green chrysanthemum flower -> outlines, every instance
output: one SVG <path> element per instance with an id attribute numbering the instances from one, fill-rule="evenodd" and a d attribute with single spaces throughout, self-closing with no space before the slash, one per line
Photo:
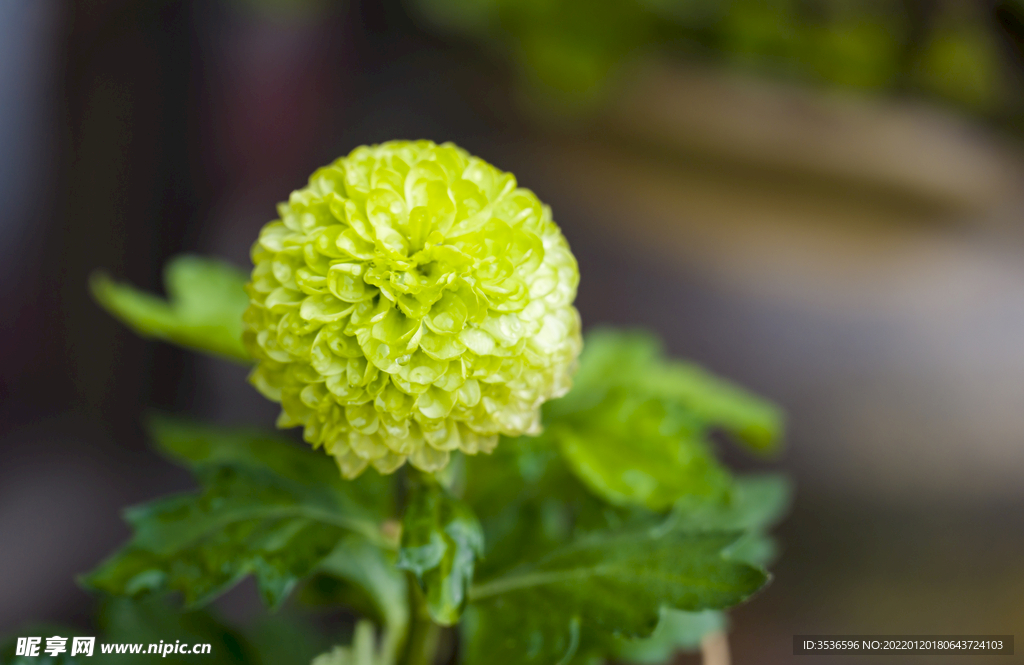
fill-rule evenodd
<path id="1" fill-rule="evenodd" d="M 258 363 L 249 380 L 267 397 L 282 404 L 279 427 L 304 426 L 305 440 L 335 456 L 344 477 L 356 477 L 371 463 L 381 473 L 391 473 L 407 460 L 424 471 L 437 471 L 447 464 L 450 451 L 491 452 L 499 435 L 538 434 L 540 405 L 567 392 L 581 344 L 579 316 L 572 304 L 578 282 L 577 264 L 548 207 L 506 173 L 452 145 L 420 141 L 365 146 L 319 170 L 279 208 L 280 219 L 265 226 L 252 250 L 253 269 L 244 341 Z"/>

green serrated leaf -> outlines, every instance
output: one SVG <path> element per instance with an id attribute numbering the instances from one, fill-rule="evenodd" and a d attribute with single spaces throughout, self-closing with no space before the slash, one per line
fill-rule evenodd
<path id="1" fill-rule="evenodd" d="M 424 591 L 427 608 L 432 619 L 440 625 L 453 625 L 457 623 L 467 600 L 467 591 L 472 580 L 475 562 L 482 555 L 484 544 L 482 530 L 476 517 L 468 506 L 451 495 L 439 484 L 425 480 L 413 486 L 403 518 L 402 537 L 397 566 L 414 574 Z"/>
<path id="2" fill-rule="evenodd" d="M 683 497 L 720 498 L 727 493 L 730 483 L 729 474 L 716 460 L 704 439 L 704 431 L 689 414 L 662 400 L 637 397 L 617 390 L 610 393 L 598 406 L 571 419 L 557 422 L 550 427 L 549 435 L 559 443 L 562 454 L 576 475 L 593 491 L 611 503 L 618 505 L 641 504 L 652 510 L 664 510 Z"/>
<path id="3" fill-rule="evenodd" d="M 384 656 L 378 653 L 375 642 L 373 625 L 367 621 L 361 621 L 357 623 L 354 633 L 352 644 L 348 646 L 336 646 L 331 651 L 321 654 L 312 660 L 311 665 L 384 665 L 393 661 L 384 660 Z"/>
<path id="4" fill-rule="evenodd" d="M 160 339 L 193 349 L 245 363 L 251 363 L 251 357 L 242 343 L 242 315 L 250 301 L 244 290 L 248 277 L 242 270 L 218 261 L 191 255 L 183 255 L 172 260 L 165 269 L 165 285 L 168 296 L 167 300 L 139 290 L 129 285 L 116 283 L 102 273 L 95 274 L 89 283 L 94 297 L 109 312 L 142 335 Z"/>
<path id="5" fill-rule="evenodd" d="M 613 637 L 605 650 L 616 661 L 641 665 L 667 663 L 677 651 L 698 649 L 704 636 L 714 632 L 725 630 L 727 621 L 724 612 L 709 610 L 698 612 L 689 612 L 663 607 L 656 630 L 648 637 L 634 640 Z"/>
<path id="6" fill-rule="evenodd" d="M 618 388 L 635 397 L 644 396 L 666 400 L 688 413 L 707 426 L 724 429 L 755 452 L 771 452 L 777 448 L 781 438 L 784 421 L 782 413 L 775 405 L 726 380 L 716 377 L 694 364 L 666 358 L 659 340 L 645 332 L 624 332 L 611 329 L 597 329 L 588 334 L 573 389 L 566 397 L 551 403 L 547 414 L 556 419 L 595 407 L 603 401 L 609 392 Z"/>
<path id="7" fill-rule="evenodd" d="M 764 474 L 741 477 L 737 479 L 726 501 L 711 502 L 688 499 L 679 501 L 674 507 L 666 523 L 674 528 L 694 530 L 741 530 L 746 533 L 727 550 L 730 558 L 764 566 L 774 560 L 777 548 L 774 540 L 765 531 L 779 521 L 788 509 L 792 499 L 791 482 L 785 476 Z"/>
<path id="8" fill-rule="evenodd" d="M 467 617 L 464 663 L 568 663 L 581 643 L 594 643 L 611 634 L 632 638 L 649 637 L 656 627 L 663 606 L 692 612 L 710 609 L 720 609 L 740 603 L 767 583 L 767 575 L 761 569 L 723 557 L 722 552 L 741 534 L 727 533 L 666 531 L 661 530 L 593 535 L 554 552 L 533 563 L 525 564 L 473 586 Z"/>
<path id="9" fill-rule="evenodd" d="M 251 652 L 256 655 L 247 662 L 251 665 L 307 665 L 318 654 L 327 649 L 331 642 L 313 628 L 305 617 L 281 612 L 264 616 L 245 628 L 244 636 Z"/>
<path id="10" fill-rule="evenodd" d="M 775 524 L 787 511 L 792 498 L 791 482 L 783 475 L 764 474 L 738 477 L 726 502 L 713 502 L 686 500 L 678 502 L 669 517 L 670 521 L 679 528 L 693 528 L 739 530 L 763 530 Z"/>
<path id="11" fill-rule="evenodd" d="M 208 470 L 228 465 L 274 475 L 276 482 L 287 485 L 290 490 L 308 497 L 311 502 L 324 504 L 332 513 L 356 516 L 362 518 L 362 527 L 373 528 L 364 534 L 372 539 L 377 537 L 376 524 L 390 515 L 393 507 L 390 486 L 391 479 L 377 474 L 364 474 L 352 481 L 340 477 L 336 464 L 330 457 L 301 445 L 297 445 L 274 433 L 256 429 L 217 427 L 164 416 L 152 416 L 148 422 L 148 428 L 159 449 L 175 461 L 190 468 L 201 477 Z M 357 530 L 361 527 L 348 525 Z"/>
<path id="12" fill-rule="evenodd" d="M 182 591 L 189 606 L 205 604 L 252 573 L 268 606 L 278 607 L 299 580 L 309 575 L 334 550 L 345 533 L 355 533 L 386 546 L 378 527 L 380 505 L 390 505 L 386 490 L 368 506 L 351 490 L 359 485 L 340 481 L 335 470 L 329 477 L 321 465 L 333 466 L 330 461 L 312 450 L 304 450 L 264 435 L 183 425 L 171 426 L 166 420 L 157 430 L 165 449 L 191 463 L 203 486 L 202 491 L 163 498 L 125 511 L 135 535 L 125 547 L 81 580 L 88 586 L 112 594 L 133 596 L 168 591 Z"/>
<path id="13" fill-rule="evenodd" d="M 718 500 L 726 498 L 731 480 L 727 472 L 716 460 L 709 442 L 712 432 L 722 429 L 755 450 L 766 451 L 775 447 L 781 434 L 782 416 L 776 407 L 690 364 L 665 359 L 657 340 L 646 334 L 599 330 L 588 335 L 574 389 L 565 397 L 547 404 L 545 410 L 546 436 L 557 443 L 572 471 L 594 492 L 615 506 L 640 505 L 656 511 L 665 510 L 681 499 Z"/>
<path id="14" fill-rule="evenodd" d="M 491 576 L 527 560 L 534 560 L 577 537 L 591 532 L 659 524 L 663 518 L 639 506 L 614 506 L 603 502 L 572 473 L 549 436 L 545 436 L 504 439 L 492 455 L 467 457 L 465 499 L 481 521 L 485 536 L 485 555 L 477 567 L 477 575 Z"/>
<path id="15" fill-rule="evenodd" d="M 768 566 L 776 560 L 778 555 L 778 546 L 776 541 L 772 536 L 757 532 L 748 532 L 735 543 L 726 553 L 732 559 L 760 566 Z"/>
<path id="16" fill-rule="evenodd" d="M 207 603 L 252 574 L 266 603 L 277 608 L 298 581 L 307 575 L 333 550 L 346 528 L 320 519 L 330 517 L 317 506 L 305 505 L 272 484 L 256 481 L 236 469 L 224 468 L 208 479 L 209 485 L 204 492 L 161 499 L 130 510 L 126 516 L 135 530 L 134 540 L 82 580 L 89 586 L 112 594 L 133 595 L 171 590 L 183 592 L 187 606 L 193 607 Z"/>
<path id="17" fill-rule="evenodd" d="M 406 577 L 395 567 L 392 556 L 359 536 L 349 535 L 343 538 L 334 551 L 318 566 L 321 572 L 346 581 L 358 587 L 372 603 L 378 618 L 382 621 L 385 633 L 377 658 L 383 663 L 394 663 L 409 626 L 410 615 Z"/>
<path id="18" fill-rule="evenodd" d="M 674 507 L 667 520 L 667 524 L 679 529 L 726 530 L 742 530 L 746 533 L 728 550 L 731 557 L 765 566 L 775 558 L 776 547 L 774 540 L 765 534 L 768 528 L 780 520 L 787 510 L 792 499 L 791 483 L 784 476 L 765 474 L 738 478 L 726 501 L 711 502 L 688 499 L 679 501 Z"/>

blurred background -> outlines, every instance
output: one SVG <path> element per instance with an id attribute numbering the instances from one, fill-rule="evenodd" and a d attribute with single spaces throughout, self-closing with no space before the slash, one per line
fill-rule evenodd
<path id="1" fill-rule="evenodd" d="M 725 448 L 723 454 L 740 469 L 784 469 L 799 488 L 792 514 L 779 530 L 783 551 L 774 582 L 755 602 L 732 613 L 735 663 L 790 663 L 794 633 L 1024 633 L 1024 1 L 728 0 L 0 0 L 0 568 L 0 633 L 34 620 L 86 623 L 93 603 L 72 581 L 128 536 L 119 508 L 190 485 L 187 476 L 149 451 L 139 421 L 152 408 L 230 423 L 273 424 L 276 409 L 247 386 L 243 369 L 137 338 L 92 304 L 86 278 L 97 268 L 157 291 L 164 261 L 183 250 L 217 255 L 244 267 L 257 231 L 310 172 L 359 145 L 396 138 L 450 140 L 508 171 L 550 204 L 581 265 L 578 306 L 587 326 L 605 323 L 647 327 L 662 335 L 670 349 L 781 403 L 790 418 L 787 451 L 770 465 Z M 244 618 L 258 612 L 255 590 L 244 585 L 224 600 L 223 611 Z"/>

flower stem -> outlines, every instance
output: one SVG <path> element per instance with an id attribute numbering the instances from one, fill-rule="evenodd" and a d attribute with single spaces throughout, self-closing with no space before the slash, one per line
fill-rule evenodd
<path id="1" fill-rule="evenodd" d="M 702 657 L 703 665 L 730 665 L 730 657 L 727 634 L 723 631 L 717 631 L 707 635 L 702 639 L 701 644 Z"/>
<path id="2" fill-rule="evenodd" d="M 415 577 L 410 573 L 408 579 L 411 614 L 411 622 L 409 630 L 409 636 L 401 663 L 405 665 L 434 665 L 439 644 L 440 632 L 440 626 L 432 620 L 426 608 L 422 592 Z"/>

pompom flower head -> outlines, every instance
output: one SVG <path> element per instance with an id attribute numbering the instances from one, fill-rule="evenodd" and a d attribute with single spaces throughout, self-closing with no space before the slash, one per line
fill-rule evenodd
<path id="1" fill-rule="evenodd" d="M 279 427 L 303 426 L 305 440 L 334 456 L 344 477 L 357 477 L 370 463 L 381 473 L 391 473 L 407 460 L 420 470 L 437 471 L 448 463 L 450 451 L 491 452 L 500 435 L 538 434 L 540 405 L 568 391 L 581 343 L 579 317 L 573 305 L 578 279 L 576 262 L 550 211 L 531 191 L 518 187 L 515 178 L 453 145 L 420 141 L 364 146 L 312 174 L 308 185 L 279 206 L 280 219 L 265 226 L 252 250 L 253 270 L 247 289 L 252 302 L 245 314 L 244 342 L 258 362 L 249 379 L 265 396 L 282 404 Z"/>

